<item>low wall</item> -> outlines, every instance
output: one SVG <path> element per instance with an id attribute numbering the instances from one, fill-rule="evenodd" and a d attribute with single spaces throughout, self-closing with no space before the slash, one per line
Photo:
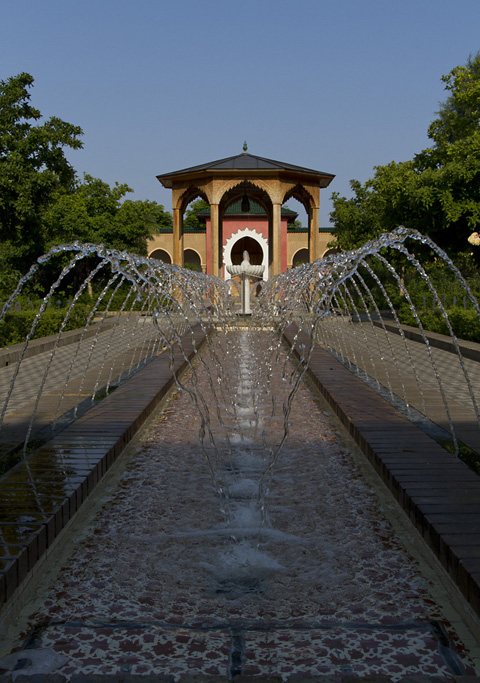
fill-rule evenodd
<path id="1" fill-rule="evenodd" d="M 0 610 L 9 604 L 39 561 L 59 536 L 101 479 L 157 405 L 175 383 L 175 375 L 180 375 L 205 341 L 205 334 L 199 325 L 173 346 L 173 359 L 167 351 L 155 358 L 145 367 L 75 422 L 0 479 Z"/>
<path id="2" fill-rule="evenodd" d="M 431 346 L 438 348 L 451 353 L 457 353 L 452 341 L 449 336 L 427 331 L 425 336 Z M 457 339 L 457 343 L 461 353 L 464 357 L 475 361 L 480 362 L 480 344 L 461 339 Z M 406 338 L 418 342 L 424 343 L 424 338 L 418 328 L 406 325 L 400 325 Z M 384 327 L 388 331 L 400 335 L 400 330 L 397 324 L 390 322 L 386 322 L 382 323 L 378 321 L 373 321 L 373 324 L 378 327 Z"/>
<path id="3" fill-rule="evenodd" d="M 82 338 L 87 339 L 95 335 L 100 331 L 102 332 L 107 331 L 115 325 L 117 320 L 118 315 L 113 315 L 100 322 L 90 325 L 86 331 L 81 328 L 64 332 L 58 341 L 58 348 L 64 347 L 77 342 Z M 28 344 L 24 357 L 29 358 L 53 350 L 57 342 L 58 334 L 52 335 L 32 340 Z M 24 351 L 25 343 L 23 342 L 0 349 L 0 367 L 4 367 L 17 362 Z"/>
<path id="4" fill-rule="evenodd" d="M 480 478 L 464 464 L 446 451 L 336 360 L 323 348 L 315 346 L 312 352 L 307 373 L 357 444 L 367 457 L 469 603 L 476 614 L 480 617 Z M 283 334 L 289 346 L 304 344 L 309 350 L 311 339 L 292 324 Z"/>

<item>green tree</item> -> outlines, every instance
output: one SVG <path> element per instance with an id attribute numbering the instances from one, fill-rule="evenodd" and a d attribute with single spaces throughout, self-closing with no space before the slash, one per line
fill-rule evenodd
<path id="1" fill-rule="evenodd" d="M 116 183 L 113 188 L 103 181 L 86 174 L 83 183 L 78 183 L 71 192 L 59 192 L 45 215 L 45 223 L 49 237 L 47 247 L 53 246 L 61 242 L 71 242 L 76 240 L 98 244 L 103 243 L 112 248 L 133 251 L 141 255 L 147 255 L 147 239 L 156 233 L 160 227 L 172 226 L 172 217 L 162 206 L 153 201 L 123 200 L 126 195 L 133 191 L 125 184 Z"/>
<path id="2" fill-rule="evenodd" d="M 43 216 L 54 195 L 61 188 L 67 191 L 73 187 L 75 174 L 64 153 L 65 148 L 77 149 L 82 147 L 80 127 L 67 123 L 54 116 L 41 123 L 41 112 L 31 105 L 29 89 L 33 84 L 34 78 L 25 72 L 0 82 L 0 270 L 11 278 L 30 265 L 33 260 L 44 251 L 45 235 L 43 228 Z"/>
<path id="3" fill-rule="evenodd" d="M 454 255 L 468 250 L 468 235 L 480 225 L 480 52 L 464 66 L 457 67 L 442 79 L 449 94 L 438 113 L 438 117 L 429 125 L 428 134 L 433 143 L 432 147 L 421 151 L 411 161 L 375 167 L 375 175 L 363 185 L 357 181 L 350 181 L 354 196 L 348 200 L 337 193 L 333 194 L 334 209 L 331 215 L 336 228 L 336 234 L 340 248 L 356 248 L 366 241 L 401 224 L 431 236 L 438 244 Z"/>
<path id="4" fill-rule="evenodd" d="M 199 230 L 203 225 L 198 218 L 199 211 L 206 209 L 210 209 L 209 203 L 204 200 L 200 198 L 192 202 L 189 206 L 185 214 L 183 223 L 184 229 L 189 230 Z"/>
<path id="5" fill-rule="evenodd" d="M 442 76 L 442 81 L 446 84 L 445 89 L 451 93 L 445 102 L 440 105 L 439 116 L 430 125 L 428 131 L 429 138 L 433 140 L 436 147 L 440 152 L 447 149 L 450 144 L 475 134 L 479 130 L 480 118 L 480 52 L 474 57 L 470 56 L 466 65 L 455 67 L 449 74 Z"/>

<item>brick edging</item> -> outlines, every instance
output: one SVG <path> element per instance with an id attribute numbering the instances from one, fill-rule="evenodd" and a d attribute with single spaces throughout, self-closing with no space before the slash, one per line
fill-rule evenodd
<path id="1" fill-rule="evenodd" d="M 312 351 L 307 373 L 357 444 L 370 461 L 476 613 L 480 617 L 480 498 L 480 478 L 464 464 L 446 451 L 342 365 L 322 347 L 315 346 Z M 312 340 L 292 324 L 284 330 L 284 337 L 298 360 L 297 346 L 304 343 L 308 350 Z"/>
<path id="2" fill-rule="evenodd" d="M 161 400 L 174 385 L 176 376 L 180 375 L 206 340 L 206 333 L 198 325 L 177 344 L 173 345 L 171 354 L 167 351 L 156 357 L 144 368 L 46 444 L 3 476 L 0 480 L 0 610 L 8 604 L 27 577 L 73 517 L 101 479 Z"/>

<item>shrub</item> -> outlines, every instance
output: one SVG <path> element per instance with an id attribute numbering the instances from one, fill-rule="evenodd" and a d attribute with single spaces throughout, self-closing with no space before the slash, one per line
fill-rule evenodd
<path id="1" fill-rule="evenodd" d="M 458 338 L 476 342 L 480 342 L 480 322 L 477 313 L 473 310 L 467 310 L 460 308 L 452 308 L 447 310 L 447 314 L 454 333 Z M 425 330 L 436 333 L 449 335 L 447 323 L 440 311 L 416 311 Z M 413 326 L 418 327 L 417 322 L 412 312 L 408 306 L 405 304 L 399 308 L 399 318 L 401 323 Z"/>
<path id="2" fill-rule="evenodd" d="M 0 324 L 0 346 L 8 346 L 14 344 L 23 342 L 29 333 L 38 311 L 32 308 L 27 310 L 13 311 L 7 312 L 3 320 Z M 64 307 L 60 309 L 56 309 L 52 307 L 48 307 L 42 314 L 40 318 L 32 338 L 35 339 L 50 335 L 57 334 L 68 311 L 68 307 Z M 72 311 L 64 330 L 70 330 L 84 327 L 87 321 L 90 308 L 88 304 L 77 303 Z"/>

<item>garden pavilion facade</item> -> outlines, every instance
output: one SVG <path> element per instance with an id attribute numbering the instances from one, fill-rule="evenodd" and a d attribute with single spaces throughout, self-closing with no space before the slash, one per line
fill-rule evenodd
<path id="1" fill-rule="evenodd" d="M 164 187 L 172 190 L 173 229 L 156 235 L 149 242 L 149 255 L 182 266 L 193 257 L 207 273 L 226 278 L 225 266 L 236 262 L 245 248 L 253 255 L 252 261 L 265 266 L 265 280 L 295 265 L 295 255 L 303 254 L 301 260 L 311 262 L 324 255 L 332 238 L 331 230 L 319 228 L 320 189 L 327 187 L 333 179 L 333 175 L 249 154 L 245 144 L 243 153 L 223 159 L 156 176 Z M 183 217 L 188 204 L 200 197 L 209 204 L 209 209 L 199 215 L 202 227 L 195 235 L 184 232 Z M 296 213 L 281 205 L 292 198 L 298 200 L 305 209 L 309 225 L 299 229 L 295 223 Z"/>

